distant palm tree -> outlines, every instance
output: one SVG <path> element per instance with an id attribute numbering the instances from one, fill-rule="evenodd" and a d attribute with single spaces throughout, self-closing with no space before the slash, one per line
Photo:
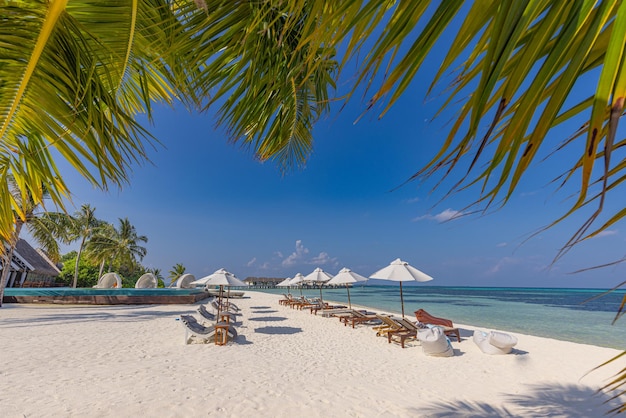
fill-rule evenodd
<path id="1" fill-rule="evenodd" d="M 180 263 L 178 263 L 173 266 L 173 269 L 169 271 L 169 276 L 168 276 L 171 280 L 170 285 L 174 283 L 178 278 L 185 274 L 186 269 L 184 265 Z"/>
<path id="2" fill-rule="evenodd" d="M 83 204 L 80 210 L 71 215 L 63 213 L 50 213 L 43 216 L 45 218 L 49 218 L 52 223 L 57 225 L 57 228 L 60 229 L 59 234 L 63 242 L 67 244 L 80 240 L 80 242 L 75 262 L 73 285 L 74 289 L 77 285 L 79 265 L 81 256 L 85 247 L 89 240 L 103 223 L 103 221 L 99 220 L 95 217 L 95 209 L 88 204 Z"/>
<path id="3" fill-rule="evenodd" d="M 103 225 L 92 237 L 89 243 L 88 250 L 92 259 L 96 258 L 101 263 L 101 273 L 105 262 L 109 262 L 109 272 L 113 263 L 126 266 L 132 269 L 138 260 L 142 260 L 147 253 L 147 249 L 139 244 L 148 242 L 148 238 L 143 235 L 138 235 L 136 229 L 127 218 L 120 218 L 118 229 L 110 225 Z"/>
<path id="4" fill-rule="evenodd" d="M 112 260 L 115 254 L 115 242 L 114 238 L 116 231 L 114 226 L 107 222 L 103 222 L 94 232 L 91 238 L 87 243 L 85 249 L 85 254 L 88 259 L 95 264 L 99 265 L 98 279 L 102 276 L 106 262 Z"/>
<path id="5" fill-rule="evenodd" d="M 161 272 L 161 269 L 157 268 L 151 268 L 153 269 L 148 269 L 147 271 L 153 274 L 156 278 L 158 282 L 159 283 L 163 282 L 164 284 L 164 278 Z"/>
<path id="6" fill-rule="evenodd" d="M 147 271 L 153 274 L 157 279 L 158 280 L 162 280 L 165 278 L 162 276 L 161 269 L 157 268 L 151 268 L 153 269 L 148 269 Z"/>

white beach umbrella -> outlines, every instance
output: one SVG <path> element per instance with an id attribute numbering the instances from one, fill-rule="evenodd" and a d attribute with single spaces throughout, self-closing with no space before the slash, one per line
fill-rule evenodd
<path id="1" fill-rule="evenodd" d="M 197 282 L 201 282 L 201 284 L 219 286 L 220 292 L 218 308 L 218 319 L 220 314 L 219 309 L 221 306 L 222 300 L 223 287 L 226 286 L 230 288 L 232 286 L 242 287 L 246 287 L 248 285 L 239 279 L 233 274 L 222 268 L 213 273 L 196 281 Z"/>
<path id="2" fill-rule="evenodd" d="M 352 271 L 348 268 L 342 268 L 337 275 L 336 275 L 325 284 L 330 285 L 340 285 L 345 284 L 347 291 L 349 306 L 351 310 L 351 305 L 349 287 L 352 284 L 365 282 L 369 279 Z"/>
<path id="3" fill-rule="evenodd" d="M 288 277 L 276 285 L 276 287 L 289 287 L 290 285 L 291 278 Z"/>
<path id="4" fill-rule="evenodd" d="M 402 316 L 404 319 L 404 306 L 402 288 L 402 283 L 409 281 L 425 282 L 428 281 L 433 280 L 433 278 L 398 258 L 389 264 L 390 265 L 370 275 L 370 278 L 400 282 L 400 292 L 402 308 Z"/>
<path id="5" fill-rule="evenodd" d="M 289 293 L 291 284 L 290 283 L 292 279 L 288 277 L 276 285 L 276 287 L 287 287 L 288 291 Z"/>
<path id="6" fill-rule="evenodd" d="M 311 284 L 318 285 L 320 290 L 320 301 L 324 302 L 323 301 L 322 292 L 322 285 L 332 279 L 334 276 L 318 267 L 312 272 L 305 276 L 303 281 Z"/>
<path id="7" fill-rule="evenodd" d="M 295 278 L 291 279 L 290 284 L 292 286 L 299 286 L 300 288 L 301 297 L 302 295 L 302 289 L 301 287 L 304 280 L 304 276 L 300 273 L 298 273 L 293 277 Z"/>

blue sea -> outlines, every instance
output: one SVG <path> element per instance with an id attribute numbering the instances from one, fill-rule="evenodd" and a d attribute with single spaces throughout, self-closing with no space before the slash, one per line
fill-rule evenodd
<path id="1" fill-rule="evenodd" d="M 413 312 L 420 308 L 435 316 L 450 319 L 455 323 L 464 324 L 486 329 L 497 329 L 561 340 L 626 350 L 626 315 L 611 325 L 626 294 L 626 290 L 617 290 L 595 299 L 606 290 L 596 289 L 528 288 L 440 287 L 439 286 L 403 286 L 403 293 L 405 316 L 414 318 Z M 401 303 L 399 286 L 369 286 L 350 287 L 350 303 L 381 311 L 386 311 L 401 315 Z M 322 288 L 324 300 L 347 304 L 347 292 L 345 288 Z M 320 296 L 319 289 L 302 289 L 303 294 L 310 297 Z M 287 293 L 287 289 L 259 289 L 262 291 L 279 294 Z M 300 295 L 300 289 L 291 289 L 291 294 Z"/>

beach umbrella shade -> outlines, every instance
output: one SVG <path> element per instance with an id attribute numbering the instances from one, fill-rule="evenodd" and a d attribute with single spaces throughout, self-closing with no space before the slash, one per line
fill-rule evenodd
<path id="1" fill-rule="evenodd" d="M 294 277 L 290 282 L 290 285 L 300 287 L 300 292 L 302 297 L 302 289 L 301 287 L 304 280 L 304 276 L 300 273 L 297 273 Z"/>
<path id="2" fill-rule="evenodd" d="M 402 283 L 411 281 L 424 282 L 433 280 L 433 278 L 407 263 L 399 258 L 390 263 L 390 265 L 370 275 L 370 278 L 399 282 L 400 286 L 400 292 L 402 311 L 402 316 L 404 319 L 404 305 L 403 298 Z"/>
<path id="3" fill-rule="evenodd" d="M 216 271 L 210 275 L 197 280 L 196 282 L 200 282 L 203 284 L 208 285 L 219 286 L 220 292 L 219 292 L 218 317 L 219 321 L 220 310 L 222 301 L 222 295 L 224 286 L 229 287 L 229 291 L 231 286 L 244 287 L 248 285 L 239 279 L 233 274 L 222 268 Z"/>
<path id="4" fill-rule="evenodd" d="M 346 285 L 349 307 L 351 310 L 351 304 L 350 297 L 349 286 L 356 283 L 363 283 L 369 279 L 352 271 L 348 268 L 342 268 L 337 275 L 336 275 L 325 284 L 330 285 Z"/>
<path id="5" fill-rule="evenodd" d="M 333 275 L 330 274 L 322 269 L 318 267 L 311 273 L 304 277 L 304 282 L 313 284 L 319 286 L 320 294 L 320 301 L 323 302 L 322 292 L 322 288 L 323 284 L 327 282 L 333 278 Z"/>
<path id="6" fill-rule="evenodd" d="M 276 285 L 276 287 L 287 287 L 289 292 L 289 289 L 291 285 L 290 283 L 292 279 L 288 277 Z"/>

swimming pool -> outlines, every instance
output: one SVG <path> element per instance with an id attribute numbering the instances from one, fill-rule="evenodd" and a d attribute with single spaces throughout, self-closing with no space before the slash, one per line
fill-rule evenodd
<path id="1" fill-rule="evenodd" d="M 211 296 L 203 289 L 183 289 L 173 288 L 139 289 L 131 288 L 109 289 L 79 288 L 57 287 L 59 288 L 6 288 L 4 292 L 3 303 L 36 303 L 59 304 L 89 304 L 104 305 L 127 304 L 192 304 Z"/>

